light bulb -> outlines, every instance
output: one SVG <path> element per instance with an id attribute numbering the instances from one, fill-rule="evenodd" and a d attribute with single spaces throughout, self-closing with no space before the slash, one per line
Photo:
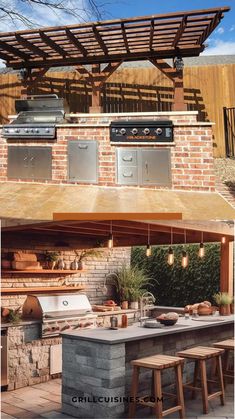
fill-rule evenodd
<path id="1" fill-rule="evenodd" d="M 111 234 L 109 235 L 108 244 L 108 248 L 111 249 L 113 248 L 113 235 Z"/>
<path id="2" fill-rule="evenodd" d="M 184 252 L 183 250 L 182 255 L 182 263 L 181 263 L 183 268 L 186 268 L 188 265 L 188 256 L 185 250 Z"/>
<path id="3" fill-rule="evenodd" d="M 224 244 L 226 243 L 226 237 L 224 235 L 221 240 L 221 243 Z"/>
<path id="4" fill-rule="evenodd" d="M 168 254 L 168 258 L 167 262 L 169 265 L 173 265 L 174 261 L 174 253 L 172 247 L 169 247 Z"/>
<path id="5" fill-rule="evenodd" d="M 149 257 L 151 256 L 152 252 L 151 246 L 148 244 L 146 248 L 146 256 Z"/>
<path id="6" fill-rule="evenodd" d="M 200 258 L 203 258 L 205 255 L 205 250 L 204 245 L 201 241 L 199 248 L 199 253 L 198 254 Z"/>

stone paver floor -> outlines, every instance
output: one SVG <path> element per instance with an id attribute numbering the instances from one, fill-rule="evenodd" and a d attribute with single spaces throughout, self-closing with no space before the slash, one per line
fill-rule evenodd
<path id="1" fill-rule="evenodd" d="M 28 418 L 41 419 L 72 419 L 72 417 L 61 413 L 61 379 L 55 379 L 55 380 L 16 390 L 2 393 L 1 415 L 1 419 L 12 419 L 19 418 L 24 419 Z M 209 402 L 210 406 L 210 410 L 209 414 L 205 415 L 202 414 L 202 406 L 200 396 L 195 400 L 193 401 L 186 397 L 186 415 L 187 419 L 201 419 L 205 418 L 228 419 L 234 418 L 234 410 L 233 385 L 229 383 L 226 388 L 226 405 L 221 407 L 219 399 L 215 399 Z M 138 410 L 137 417 L 143 419 L 155 418 L 150 413 L 150 409 L 145 409 Z M 180 417 L 177 414 L 166 416 L 171 419 Z"/>

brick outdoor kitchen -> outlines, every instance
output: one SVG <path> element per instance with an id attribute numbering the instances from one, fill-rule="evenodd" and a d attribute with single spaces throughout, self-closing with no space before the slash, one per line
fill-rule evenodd
<path id="1" fill-rule="evenodd" d="M 159 151 L 164 150 L 169 152 L 169 167 L 164 167 L 162 171 L 168 171 L 168 181 L 161 184 L 157 174 L 154 180 L 150 184 L 132 181 L 131 186 L 137 186 L 143 188 L 164 188 L 176 190 L 215 192 L 215 178 L 213 164 L 213 139 L 211 122 L 197 122 L 197 112 L 174 112 L 129 113 L 117 114 L 81 114 L 67 115 L 73 122 L 57 126 L 57 137 L 55 141 L 42 139 L 33 140 L 7 139 L 0 137 L 0 181 L 29 182 L 43 182 L 51 184 L 96 184 L 100 186 L 110 186 L 120 187 L 120 183 L 117 178 L 117 157 L 116 150 L 125 148 L 127 152 L 136 149 L 148 149 Z M 127 121 L 132 120 L 138 121 L 145 120 L 153 121 L 168 120 L 173 121 L 173 143 L 159 143 L 148 141 L 140 144 L 135 142 L 129 143 L 111 144 L 110 139 L 110 123 L 117 120 Z M 43 179 L 32 178 L 20 177 L 20 171 L 18 177 L 8 176 L 8 149 L 19 148 L 26 145 L 32 149 L 34 146 L 47 148 L 51 154 L 51 178 Z M 96 142 L 97 154 L 97 168 L 93 167 L 93 172 L 97 170 L 97 176 L 94 175 L 92 180 L 77 180 L 72 179 L 68 172 L 68 149 L 70 142 L 75 140 Z M 126 186 L 131 185 L 126 182 Z"/>

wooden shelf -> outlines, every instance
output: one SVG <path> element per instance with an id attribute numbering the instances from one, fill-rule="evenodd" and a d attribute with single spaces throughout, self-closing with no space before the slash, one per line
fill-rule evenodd
<path id="1" fill-rule="evenodd" d="M 85 287 L 80 285 L 81 286 L 75 286 L 71 287 L 67 286 L 43 287 L 38 287 L 10 288 L 2 288 L 1 290 L 1 294 L 4 295 L 14 295 L 23 294 L 25 295 L 33 293 L 43 293 L 47 294 L 53 292 L 62 292 L 81 291 L 85 289 Z"/>
<path id="2" fill-rule="evenodd" d="M 84 269 L 78 270 L 56 270 L 58 269 L 50 270 L 46 269 L 42 269 L 40 270 L 2 270 L 1 273 L 4 274 L 34 274 L 38 275 L 49 274 L 57 275 L 57 274 L 61 275 L 73 274 L 81 272 L 84 272 Z"/>

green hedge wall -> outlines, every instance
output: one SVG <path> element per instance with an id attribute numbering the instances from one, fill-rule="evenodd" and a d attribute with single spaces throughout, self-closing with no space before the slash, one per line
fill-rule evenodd
<path id="1" fill-rule="evenodd" d="M 157 304 L 162 305 L 180 307 L 184 307 L 185 305 L 208 300 L 214 303 L 212 296 L 219 291 L 220 269 L 220 244 L 207 244 L 205 247 L 205 258 L 198 258 L 198 245 L 187 245 L 186 247 L 189 257 L 189 263 L 187 268 L 181 268 L 181 254 L 183 246 L 174 246 L 175 261 L 173 266 L 168 266 L 167 261 L 168 247 L 164 246 L 157 246 L 152 248 L 152 256 L 148 258 L 145 256 L 146 247 L 136 247 L 132 248 L 131 259 L 131 263 L 145 268 L 147 274 L 159 282 L 148 289 L 155 295 Z"/>

